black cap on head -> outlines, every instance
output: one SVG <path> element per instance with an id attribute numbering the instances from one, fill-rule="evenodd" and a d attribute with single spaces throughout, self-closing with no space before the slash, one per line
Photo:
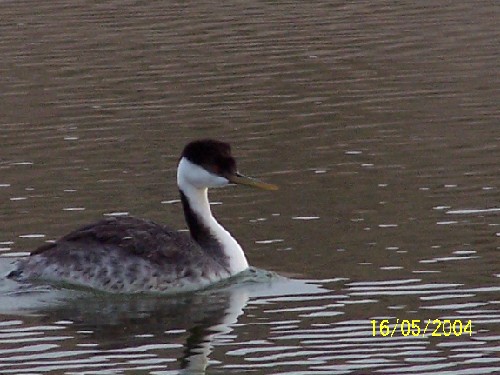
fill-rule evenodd
<path id="1" fill-rule="evenodd" d="M 224 142 L 208 139 L 203 140 L 196 140 L 186 145 L 181 156 L 186 158 L 191 162 L 202 167 L 210 172 L 221 176 L 234 175 L 237 171 L 235 159 L 231 155 L 231 148 L 229 144 Z"/>

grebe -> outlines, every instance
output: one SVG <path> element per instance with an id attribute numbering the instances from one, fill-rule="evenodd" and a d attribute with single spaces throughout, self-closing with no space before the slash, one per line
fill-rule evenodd
<path id="1" fill-rule="evenodd" d="M 207 194 L 208 188 L 224 186 L 231 183 L 247 185 L 268 190 L 276 190 L 277 186 L 246 177 L 238 173 L 235 160 L 232 156 L 229 144 L 213 140 L 197 140 L 186 145 L 178 163 L 177 182 L 185 217 L 191 236 L 148 220 L 125 216 L 109 217 L 71 232 L 53 243 L 44 244 L 18 263 L 17 269 L 11 272 L 8 277 L 19 280 L 40 280 L 80 285 L 104 291 L 122 293 L 153 292 L 178 292 L 199 289 L 239 273 L 248 268 L 248 262 L 240 245 L 216 220 L 212 214 Z"/>

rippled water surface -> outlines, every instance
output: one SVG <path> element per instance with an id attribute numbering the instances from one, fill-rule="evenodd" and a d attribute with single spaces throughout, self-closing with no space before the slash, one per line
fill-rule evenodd
<path id="1" fill-rule="evenodd" d="M 439 1 L 408 2 L 272 1 L 237 2 L 35 1 L 0 1 L 0 321 L 0 374 L 175 374 L 179 373 L 242 374 L 491 374 L 500 372 L 500 181 L 499 4 L 495 1 Z M 18 256 L 85 223 L 109 214 L 131 214 L 185 228 L 175 185 L 175 165 L 185 142 L 206 136 L 231 142 L 241 171 L 280 185 L 279 193 L 229 187 L 211 192 L 215 214 L 240 241 L 254 270 L 232 282 L 201 292 L 179 296 L 115 296 L 46 285 L 20 285 L 4 278 Z"/>

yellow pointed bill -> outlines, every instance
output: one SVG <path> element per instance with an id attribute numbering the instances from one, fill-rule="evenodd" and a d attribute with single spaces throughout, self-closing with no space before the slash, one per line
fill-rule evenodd
<path id="1" fill-rule="evenodd" d="M 247 177 L 238 173 L 237 174 L 226 176 L 227 179 L 231 182 L 235 184 L 237 184 L 249 186 L 266 190 L 269 190 L 273 191 L 278 190 L 278 186 L 273 184 L 266 183 L 253 178 Z"/>

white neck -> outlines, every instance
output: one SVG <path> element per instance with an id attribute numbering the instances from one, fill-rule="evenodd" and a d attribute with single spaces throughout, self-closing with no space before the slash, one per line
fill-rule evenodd
<path id="1" fill-rule="evenodd" d="M 198 187 L 188 181 L 193 174 L 197 175 L 197 179 L 206 174 L 210 174 L 208 171 L 192 163 L 188 159 L 182 158 L 179 164 L 177 178 L 178 186 L 188 200 L 190 208 L 197 216 L 201 222 L 210 232 L 213 237 L 221 244 L 223 253 L 227 257 L 229 266 L 229 272 L 232 276 L 248 268 L 248 263 L 241 247 L 236 240 L 221 224 L 219 224 L 212 214 L 208 198 L 208 189 L 205 187 Z"/>

